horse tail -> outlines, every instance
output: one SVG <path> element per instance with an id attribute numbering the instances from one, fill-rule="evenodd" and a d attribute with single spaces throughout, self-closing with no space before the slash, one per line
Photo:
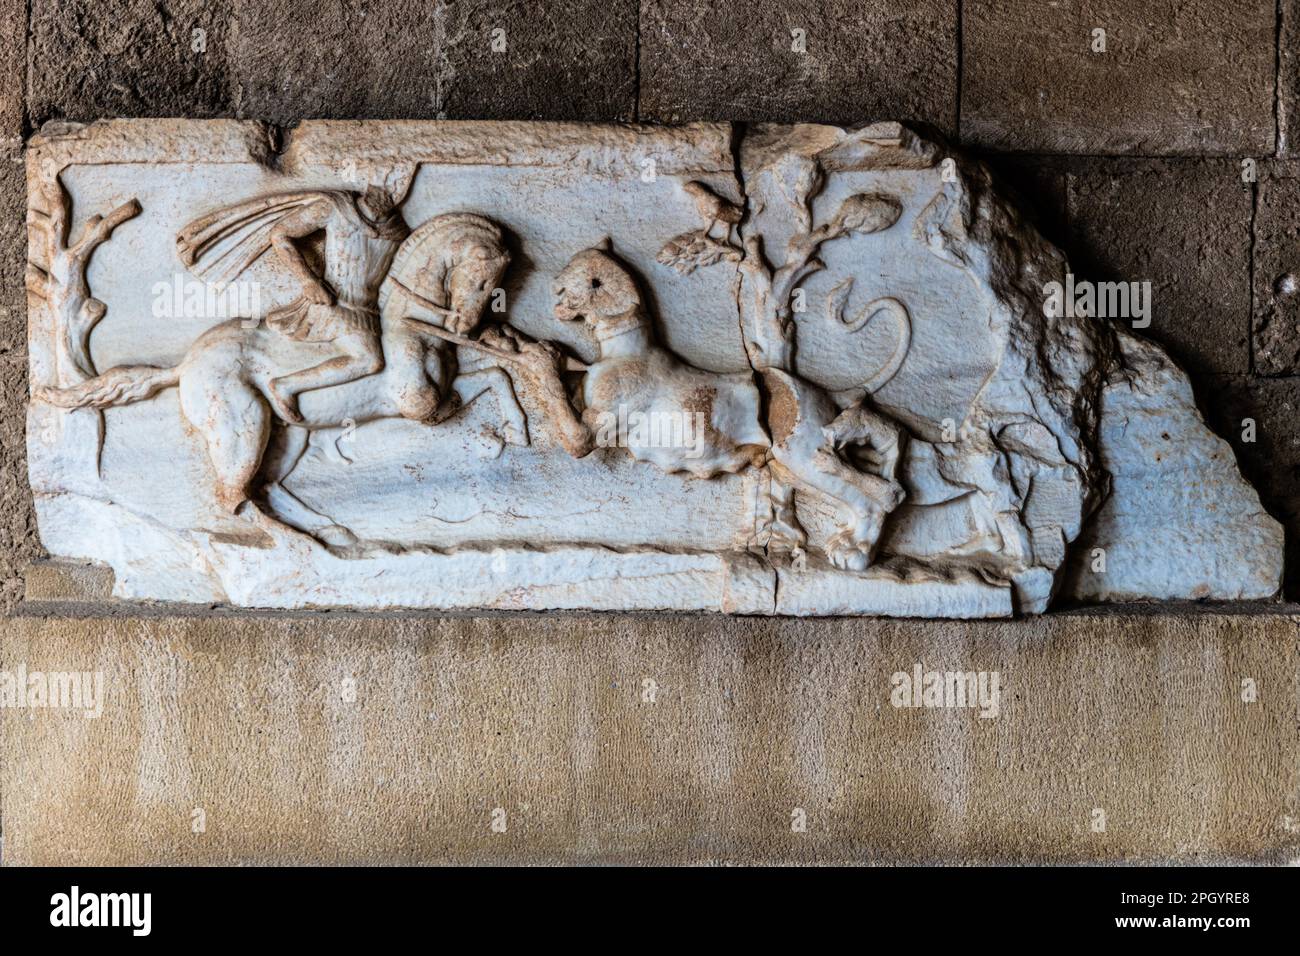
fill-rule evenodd
<path id="1" fill-rule="evenodd" d="M 89 407 L 99 409 L 132 403 L 149 398 L 163 389 L 177 385 L 179 380 L 178 367 L 162 368 L 151 366 L 119 366 L 76 385 L 65 387 L 44 387 L 36 389 L 34 395 L 36 399 L 59 407 L 72 409 Z"/>

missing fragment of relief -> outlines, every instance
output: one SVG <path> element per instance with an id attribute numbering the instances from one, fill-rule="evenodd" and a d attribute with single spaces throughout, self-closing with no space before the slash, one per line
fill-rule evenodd
<path id="1" fill-rule="evenodd" d="M 1043 612 L 1055 601 L 1259 599 L 1278 593 L 1283 535 L 1239 473 L 1231 449 L 1203 425 L 1184 374 L 1153 344 L 1064 297 L 1048 308 L 1044 290 L 1073 290 L 1066 260 L 993 191 L 987 171 L 896 123 L 748 127 L 735 151 L 727 124 L 651 127 L 529 123 L 394 122 L 302 124 L 271 169 L 249 147 L 252 123 L 149 120 L 66 127 L 35 138 L 29 153 L 30 469 L 42 540 L 52 555 L 111 566 L 118 598 L 280 607 L 710 610 L 750 614 L 994 617 Z"/>

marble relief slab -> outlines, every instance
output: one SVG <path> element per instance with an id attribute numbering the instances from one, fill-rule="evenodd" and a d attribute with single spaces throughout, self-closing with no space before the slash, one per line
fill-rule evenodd
<path id="1" fill-rule="evenodd" d="M 1230 449 L 1201 423 L 1182 373 L 1155 347 L 1105 320 L 1050 315 L 1043 292 L 1069 265 L 998 196 L 986 170 L 897 124 L 649 127 L 517 122 L 304 122 L 277 148 L 258 123 L 135 119 L 46 129 L 29 149 L 30 470 L 43 542 L 53 556 L 111 565 L 119 598 L 276 607 L 587 609 L 983 617 L 1042 612 L 1056 599 L 1265 598 L 1278 591 L 1282 533 L 1237 472 Z"/>

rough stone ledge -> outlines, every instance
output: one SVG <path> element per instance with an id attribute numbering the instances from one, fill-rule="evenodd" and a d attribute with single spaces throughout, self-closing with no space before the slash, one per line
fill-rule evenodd
<path id="1" fill-rule="evenodd" d="M 273 609 L 167 602 L 138 602 L 110 598 L 38 598 L 29 596 L 0 617 L 0 622 L 7 618 L 137 618 L 143 621 L 167 618 L 238 618 L 293 621 L 405 621 L 512 620 L 521 623 L 549 618 L 577 618 L 601 621 L 651 619 L 716 621 L 765 619 L 792 622 L 802 620 L 875 624 L 890 621 L 931 626 L 947 623 L 975 626 L 985 623 L 1019 626 L 1041 618 L 1051 621 L 1067 618 L 1150 618 L 1191 619 L 1201 617 L 1277 617 L 1300 620 L 1300 603 L 1271 601 L 1147 601 L 1054 608 L 1035 618 L 968 620 L 842 615 L 803 616 L 730 614 L 716 611 L 617 611 L 555 610 L 541 611 L 492 609 L 448 610 L 409 608 L 367 610 L 339 609 Z"/>
<path id="2" fill-rule="evenodd" d="M 382 620 L 405 619 L 429 621 L 484 618 L 526 621 L 549 616 L 601 619 L 632 618 L 675 618 L 725 619 L 730 616 L 716 611 L 606 611 L 560 610 L 539 611 L 494 609 L 450 610 L 407 608 L 354 610 L 343 608 L 299 609 L 245 608 L 222 604 L 129 600 L 112 597 L 113 569 L 97 564 L 65 559 L 44 559 L 28 563 L 24 569 L 25 597 L 8 612 L 15 617 L 137 616 L 143 618 L 213 616 L 300 620 L 377 619 Z M 1211 615 L 1220 616 L 1261 615 L 1300 616 L 1300 603 L 1271 600 L 1227 601 L 1139 601 L 1098 604 L 1064 603 L 1048 612 L 1049 617 L 1089 615 L 1110 617 Z M 822 615 L 822 620 L 879 620 L 858 615 Z M 937 624 L 938 618 L 899 618 L 895 620 Z M 799 619 L 789 615 L 763 615 L 778 618 Z"/>
<path id="3" fill-rule="evenodd" d="M 0 670 L 103 672 L 104 712 L 95 720 L 67 710 L 5 709 L 2 776 L 6 864 L 649 862 L 666 863 L 1173 862 L 1283 862 L 1300 858 L 1300 614 L 1143 611 L 1060 613 L 1018 622 L 742 619 L 719 615 L 174 613 L 33 602 L 0 622 Z M 891 674 L 925 669 L 999 673 L 999 716 L 982 720 L 975 709 L 892 707 Z M 1247 677 L 1258 691 L 1253 704 L 1241 699 Z M 506 832 L 491 830 L 496 810 L 505 811 Z M 804 811 L 805 832 L 790 829 L 796 809 Z"/>

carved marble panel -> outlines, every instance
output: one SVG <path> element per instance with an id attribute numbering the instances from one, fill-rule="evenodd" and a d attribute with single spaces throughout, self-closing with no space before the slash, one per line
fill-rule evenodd
<path id="1" fill-rule="evenodd" d="M 1066 261 L 997 196 L 985 170 L 892 122 L 865 126 L 650 127 L 498 122 L 307 122 L 275 150 L 258 123 L 149 120 L 47 128 L 29 150 L 30 468 L 43 542 L 53 555 L 110 564 L 118 597 L 259 607 L 679 609 L 755 614 L 874 614 L 976 618 L 1042 612 L 1054 598 L 1263 598 L 1278 591 L 1282 533 L 1238 474 L 1230 449 L 1203 426 L 1184 377 L 1156 348 L 1103 321 L 1045 311 L 1044 290 L 1067 274 Z"/>

